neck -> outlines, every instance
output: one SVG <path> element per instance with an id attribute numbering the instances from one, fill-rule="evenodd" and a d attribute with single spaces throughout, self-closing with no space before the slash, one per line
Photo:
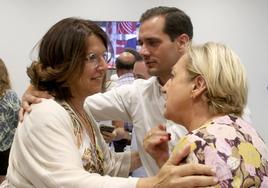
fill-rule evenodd
<path id="1" fill-rule="evenodd" d="M 192 131 L 199 128 L 200 127 L 212 120 L 218 116 L 220 115 L 218 114 L 214 114 L 211 112 L 209 110 L 208 106 L 202 102 L 198 104 L 194 104 L 191 108 L 191 112 L 186 114 L 185 113 L 185 117 L 189 116 L 188 120 L 185 121 L 185 124 L 188 131 Z M 206 108 L 203 107 L 206 106 Z"/>
<path id="2" fill-rule="evenodd" d="M 160 85 L 164 86 L 170 78 L 172 76 L 170 75 L 165 75 L 163 76 L 158 76 L 158 80 L 160 84 Z"/>
<path id="3" fill-rule="evenodd" d="M 117 71 L 117 73 L 118 77 L 119 77 L 127 73 L 133 73 L 133 71 L 131 70 L 125 70 L 121 69 Z"/>
<path id="4" fill-rule="evenodd" d="M 74 98 L 70 98 L 67 102 L 73 107 L 80 112 L 83 112 L 84 111 L 83 107 L 84 99 Z"/>

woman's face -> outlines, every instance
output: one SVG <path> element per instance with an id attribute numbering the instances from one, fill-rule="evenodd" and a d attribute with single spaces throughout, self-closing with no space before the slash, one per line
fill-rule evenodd
<path id="1" fill-rule="evenodd" d="M 84 97 L 95 94 L 96 93 L 101 91 L 102 85 L 102 81 L 106 72 L 107 68 L 107 64 L 105 56 L 107 51 L 101 39 L 94 35 L 92 35 L 88 37 L 87 42 L 88 49 L 87 50 L 87 57 L 84 62 L 85 64 L 84 69 L 79 79 L 75 80 L 71 85 L 71 89 L 73 97 L 77 96 L 81 96 Z"/>
<path id="2" fill-rule="evenodd" d="M 177 123 L 183 124 L 183 118 L 187 117 L 187 113 L 189 116 L 189 110 L 191 107 L 191 96 L 192 88 L 193 84 L 192 83 L 189 79 L 187 71 L 185 66 L 188 60 L 188 59 L 187 55 L 183 55 L 180 59 L 174 66 L 172 70 L 172 76 L 164 86 L 162 91 L 166 92 L 166 102 L 164 115 L 166 118 L 171 120 Z"/>

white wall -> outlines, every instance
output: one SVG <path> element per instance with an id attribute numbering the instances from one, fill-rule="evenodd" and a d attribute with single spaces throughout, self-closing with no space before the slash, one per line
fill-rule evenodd
<path id="1" fill-rule="evenodd" d="M 267 62 L 268 56 L 268 1 L 264 0 L 167 0 L 158 1 L 154 0 L 99 0 L 95 1 L 89 0 L 6 0 L 0 0 L 0 56 L 7 64 L 13 83 L 14 88 L 20 96 L 28 85 L 28 79 L 25 72 L 27 66 L 31 63 L 30 54 L 32 48 L 48 29 L 59 20 L 66 17 L 77 16 L 94 20 L 127 20 L 136 21 L 144 10 L 151 7 L 160 5 L 175 6 L 185 11 L 192 19 L 194 26 L 194 41 L 199 43 L 211 40 L 224 42 L 238 53 L 246 67 L 248 74 L 250 88 L 248 104 L 252 113 L 252 118 L 258 131 L 268 143 L 268 129 L 266 128 L 268 120 L 268 99 L 268 91 L 266 87 L 268 86 L 268 66 Z"/>

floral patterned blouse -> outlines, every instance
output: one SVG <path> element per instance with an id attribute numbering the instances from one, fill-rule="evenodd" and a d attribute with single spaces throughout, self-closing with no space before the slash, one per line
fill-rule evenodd
<path id="1" fill-rule="evenodd" d="M 0 96 L 0 151 L 5 151 L 10 148 L 12 143 L 15 132 L 18 122 L 18 114 L 20 107 L 20 102 L 18 97 L 16 93 L 12 90 L 7 90 L 4 95 Z"/>
<path id="2" fill-rule="evenodd" d="M 268 188 L 268 149 L 265 143 L 252 126 L 242 119 L 232 115 L 227 115 L 215 119 L 212 121 L 193 131 L 181 138 L 175 149 L 180 149 L 189 144 L 191 145 L 191 153 L 186 159 L 186 163 L 199 163 L 213 166 L 216 170 L 216 175 L 219 180 L 219 183 L 216 187 L 228 188 L 233 187 L 255 187 Z"/>
<path id="3" fill-rule="evenodd" d="M 59 102 L 65 109 L 69 114 L 73 122 L 73 126 L 74 134 L 76 137 L 76 143 L 80 153 L 83 164 L 84 169 L 87 171 L 91 173 L 97 173 L 101 175 L 104 175 L 104 159 L 103 154 L 98 145 L 96 139 L 95 141 L 96 145 L 93 144 L 90 139 L 85 128 L 79 119 L 77 115 L 67 102 Z M 91 122 L 89 115 L 88 117 L 92 124 L 93 122 L 92 120 Z"/>

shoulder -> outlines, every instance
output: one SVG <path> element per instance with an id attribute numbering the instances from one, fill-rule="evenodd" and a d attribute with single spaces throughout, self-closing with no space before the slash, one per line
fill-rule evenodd
<path id="1" fill-rule="evenodd" d="M 33 116 L 39 114 L 43 114 L 50 115 L 48 114 L 54 115 L 61 114 L 67 114 L 66 110 L 58 103 L 55 100 L 51 99 L 42 99 L 42 101 L 41 102 L 36 104 L 32 104 L 32 110 L 30 114 L 31 115 Z"/>
<path id="2" fill-rule="evenodd" d="M 13 90 L 7 90 L 3 96 L 1 97 L 0 101 L 1 105 L 0 106 L 3 108 L 8 109 L 8 108 L 13 110 L 11 111 L 15 111 L 19 110 L 20 106 L 20 101 L 15 91 Z"/>
<path id="3" fill-rule="evenodd" d="M 144 93 L 151 92 L 155 90 L 159 91 L 160 86 L 159 85 L 159 81 L 158 83 L 157 77 L 153 76 L 147 80 L 142 79 L 138 79 L 134 80 L 134 82 L 132 84 L 128 85 L 125 86 L 130 88 L 130 90 L 134 90 L 134 92 Z"/>
<path id="4" fill-rule="evenodd" d="M 32 105 L 32 110 L 30 113 L 26 114 L 25 115 L 25 119 L 23 123 L 26 124 L 31 124 L 31 126 L 39 125 L 54 126 L 54 124 L 64 124 L 68 122 L 69 122 L 70 118 L 66 110 L 59 104 L 54 100 L 52 99 L 42 99 L 42 102 L 35 104 Z"/>
<path id="5" fill-rule="evenodd" d="M 10 89 L 8 90 L 6 90 L 2 97 L 2 100 L 15 100 L 19 101 L 19 99 L 15 91 Z"/>

